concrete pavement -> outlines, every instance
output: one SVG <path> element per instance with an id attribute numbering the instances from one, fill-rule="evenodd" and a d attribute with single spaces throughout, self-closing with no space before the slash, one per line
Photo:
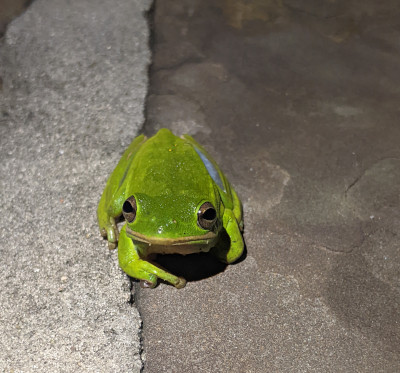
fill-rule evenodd
<path id="1" fill-rule="evenodd" d="M 131 292 L 129 280 L 118 267 L 116 252 L 110 252 L 98 232 L 96 220 L 96 207 L 107 178 L 124 150 L 143 124 L 143 108 L 147 87 L 147 67 L 150 59 L 146 14 L 150 1 L 58 1 L 37 0 L 10 25 L 0 47 L 0 74 L 2 81 L 0 92 L 1 155 L 0 176 L 1 223 L 0 268 L 0 372 L 139 372 L 142 366 L 140 335 L 141 319 L 135 306 L 130 304 Z"/>

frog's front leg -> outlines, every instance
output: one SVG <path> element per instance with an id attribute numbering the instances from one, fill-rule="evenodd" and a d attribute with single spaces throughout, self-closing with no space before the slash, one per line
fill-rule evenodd
<path id="1" fill-rule="evenodd" d="M 115 249 L 119 237 L 118 230 L 115 218 L 108 213 L 106 205 L 106 199 L 105 194 L 103 194 L 99 204 L 97 213 L 100 230 L 101 235 L 105 238 L 107 238 L 108 242 L 109 249 Z"/>
<path id="2" fill-rule="evenodd" d="M 126 224 L 121 231 L 118 244 L 118 254 L 120 267 L 130 276 L 144 281 L 151 287 L 155 287 L 157 283 L 157 279 L 159 278 L 172 284 L 177 288 L 182 288 L 186 285 L 186 281 L 184 278 L 176 276 L 166 271 L 143 259 L 141 259 L 132 240 L 126 235 Z"/>
<path id="3" fill-rule="evenodd" d="M 118 231 L 116 223 L 116 219 L 122 214 L 122 207 L 124 199 L 123 190 L 120 188 L 124 181 L 128 173 L 129 167 L 133 160 L 136 153 L 147 139 L 144 135 L 137 136 L 125 151 L 118 164 L 107 181 L 106 187 L 103 192 L 98 206 L 97 215 L 101 235 L 107 238 L 110 250 L 116 247 L 118 240 Z"/>
<path id="4" fill-rule="evenodd" d="M 226 249 L 220 247 L 216 247 L 211 250 L 212 254 L 216 256 L 220 260 L 224 262 L 229 264 L 234 262 L 239 259 L 243 252 L 244 248 L 244 244 L 241 232 L 240 225 L 237 220 L 233 211 L 229 209 L 225 209 L 223 219 L 223 225 L 229 237 L 230 241 L 230 246 Z"/>

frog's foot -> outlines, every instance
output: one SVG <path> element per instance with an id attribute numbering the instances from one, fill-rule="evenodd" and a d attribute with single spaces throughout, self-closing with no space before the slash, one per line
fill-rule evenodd
<path id="1" fill-rule="evenodd" d="M 175 287 L 179 289 L 180 289 L 186 286 L 187 280 L 182 277 L 178 277 L 179 281 L 174 284 Z"/>
<path id="2" fill-rule="evenodd" d="M 156 277 L 154 282 L 147 280 L 140 280 L 140 287 L 145 289 L 146 288 L 155 288 L 157 285 L 157 279 Z M 187 281 L 183 278 L 182 277 L 178 277 L 178 279 L 180 280 L 173 284 L 176 288 L 180 289 L 184 287 L 185 287 Z"/>
<path id="3" fill-rule="evenodd" d="M 141 282 L 141 287 L 146 288 L 154 288 L 157 284 L 158 278 L 167 282 L 171 284 L 178 289 L 182 288 L 186 285 L 186 281 L 184 278 L 176 276 L 168 272 L 145 260 L 139 259 L 131 262 L 126 265 L 120 264 L 123 270 L 130 276 L 139 279 Z"/>

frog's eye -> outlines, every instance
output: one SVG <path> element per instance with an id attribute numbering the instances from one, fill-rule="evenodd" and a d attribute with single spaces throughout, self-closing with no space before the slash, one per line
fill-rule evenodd
<path id="1" fill-rule="evenodd" d="M 211 230 L 214 226 L 216 222 L 217 218 L 217 214 L 215 209 L 213 205 L 209 202 L 204 202 L 201 206 L 198 212 L 198 225 L 202 228 L 207 230 Z"/>
<path id="2" fill-rule="evenodd" d="M 122 212 L 125 219 L 130 223 L 131 223 L 135 220 L 137 207 L 135 198 L 136 197 L 132 196 L 125 201 L 122 208 Z"/>

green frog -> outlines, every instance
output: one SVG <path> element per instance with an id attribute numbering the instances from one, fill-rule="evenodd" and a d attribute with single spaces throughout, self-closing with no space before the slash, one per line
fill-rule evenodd
<path id="1" fill-rule="evenodd" d="M 136 137 L 127 149 L 109 178 L 100 200 L 97 212 L 99 227 L 102 236 L 107 238 L 110 250 L 118 246 L 118 255 L 120 267 L 130 276 L 140 280 L 145 287 L 155 287 L 159 278 L 178 288 L 184 288 L 186 280 L 159 267 L 148 259 L 154 254 L 180 254 L 184 255 L 209 251 L 221 261 L 228 263 L 235 262 L 243 253 L 244 245 L 242 234 L 243 228 L 242 205 L 235 191 L 212 157 L 190 135 L 175 136 L 169 129 L 161 129 L 152 137 L 148 138 L 143 135 Z M 116 222 L 122 214 L 126 222 L 119 234 Z M 228 245 L 221 243 L 221 236 L 230 237 Z M 220 234 L 224 230 L 226 234 Z"/>

